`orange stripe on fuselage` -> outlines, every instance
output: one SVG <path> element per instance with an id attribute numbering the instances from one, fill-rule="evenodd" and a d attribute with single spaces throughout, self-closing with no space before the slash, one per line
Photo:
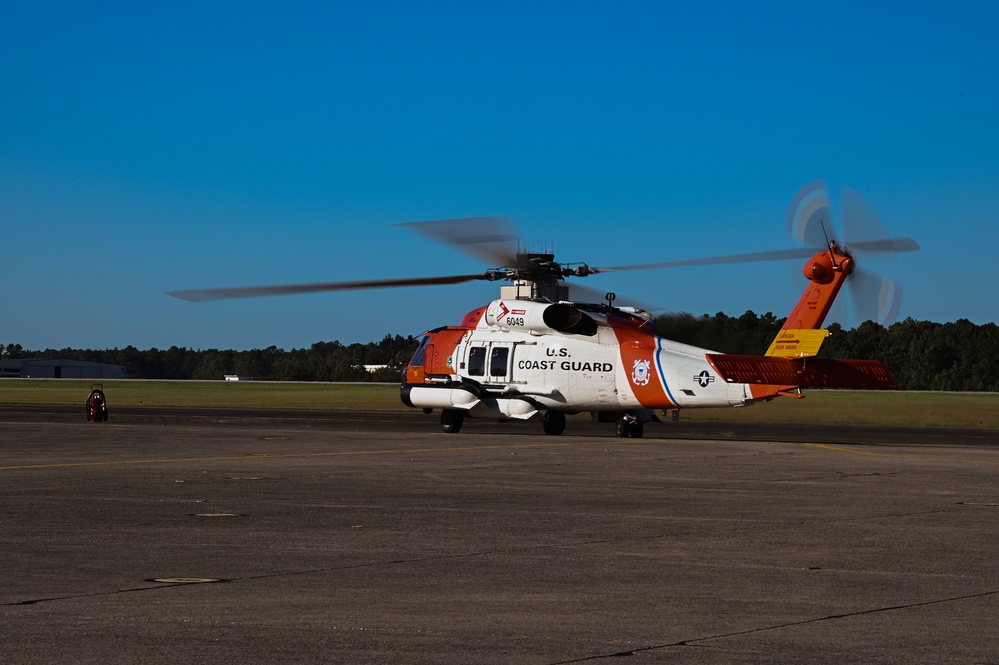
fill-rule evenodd
<path id="1" fill-rule="evenodd" d="M 670 408 L 676 405 L 669 398 L 665 389 L 665 378 L 660 375 L 656 360 L 657 348 L 657 339 L 652 331 L 652 323 L 639 317 L 624 314 L 618 315 L 610 314 L 607 319 L 608 323 L 614 331 L 619 344 L 622 366 L 628 381 L 627 388 L 631 390 L 639 402 L 646 408 Z"/>

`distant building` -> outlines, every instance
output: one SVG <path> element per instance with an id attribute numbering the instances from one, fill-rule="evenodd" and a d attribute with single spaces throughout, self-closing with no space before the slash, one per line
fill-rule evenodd
<path id="1" fill-rule="evenodd" d="M 126 379 L 126 366 L 121 365 L 70 360 L 48 359 L 0 360 L 0 378 L 45 378 L 86 379 Z"/>
<path id="2" fill-rule="evenodd" d="M 224 376 L 225 381 L 252 381 L 256 379 L 251 376 L 245 376 L 228 374 Z"/>

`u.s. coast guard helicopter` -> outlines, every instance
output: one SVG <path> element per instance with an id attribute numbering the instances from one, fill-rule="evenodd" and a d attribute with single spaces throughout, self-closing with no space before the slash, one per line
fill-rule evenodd
<path id="1" fill-rule="evenodd" d="M 642 437 L 644 425 L 660 410 L 748 405 L 782 396 L 802 397 L 801 388 L 898 389 L 893 377 L 879 361 L 819 359 L 815 357 L 828 332 L 820 328 L 843 285 L 852 285 L 861 318 L 887 323 L 897 315 L 901 289 L 887 280 L 860 271 L 858 263 L 865 255 L 919 250 L 912 238 L 888 238 L 872 210 L 852 190 L 844 189 L 842 214 L 847 241 L 829 240 L 830 206 L 824 183 L 815 180 L 798 191 L 788 212 L 788 232 L 807 247 L 738 255 L 606 268 L 556 262 L 553 253 L 520 250 L 510 224 L 502 218 L 468 218 L 404 224 L 413 231 L 459 248 L 496 267 L 482 273 L 433 277 L 176 291 L 169 294 L 196 302 L 223 299 L 340 290 L 452 284 L 475 280 L 504 281 L 499 298 L 468 313 L 459 324 L 426 331 L 403 375 L 400 397 L 407 406 L 439 411 L 443 432 L 457 433 L 466 417 L 523 420 L 540 419 L 544 433 L 557 436 L 565 430 L 567 414 L 590 412 L 603 422 L 616 422 L 618 436 Z M 565 280 L 614 271 L 776 260 L 807 257 L 803 272 L 809 283 L 769 349 L 761 356 L 723 354 L 665 339 L 653 333 L 653 316 L 638 308 L 613 306 L 613 299 L 587 303 L 570 301 Z"/>

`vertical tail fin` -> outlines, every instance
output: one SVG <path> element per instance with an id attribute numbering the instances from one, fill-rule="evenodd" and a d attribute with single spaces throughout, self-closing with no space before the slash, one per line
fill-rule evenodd
<path id="1" fill-rule="evenodd" d="M 839 251 L 835 244 L 831 244 L 828 250 L 817 253 L 806 263 L 803 272 L 810 282 L 801 297 L 767 351 L 765 356 L 790 358 L 815 356 L 829 333 L 821 327 L 835 299 L 854 266 L 853 260 Z"/>
<path id="2" fill-rule="evenodd" d="M 783 330 L 820 329 L 834 301 L 846 280 L 853 270 L 855 265 L 853 259 L 841 252 L 835 244 L 831 244 L 829 249 L 816 254 L 806 263 L 803 271 L 809 283 L 797 304 L 788 317 Z"/>

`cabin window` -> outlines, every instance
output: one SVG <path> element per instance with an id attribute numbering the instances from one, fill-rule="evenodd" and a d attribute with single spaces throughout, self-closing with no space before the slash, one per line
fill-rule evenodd
<path id="1" fill-rule="evenodd" d="M 502 377 L 507 375 L 507 363 L 509 355 L 509 347 L 493 347 L 490 360 L 490 375 L 496 377 Z"/>
<path id="2" fill-rule="evenodd" d="M 485 347 L 478 346 L 469 348 L 468 357 L 468 374 L 471 376 L 484 376 L 486 351 Z"/>

